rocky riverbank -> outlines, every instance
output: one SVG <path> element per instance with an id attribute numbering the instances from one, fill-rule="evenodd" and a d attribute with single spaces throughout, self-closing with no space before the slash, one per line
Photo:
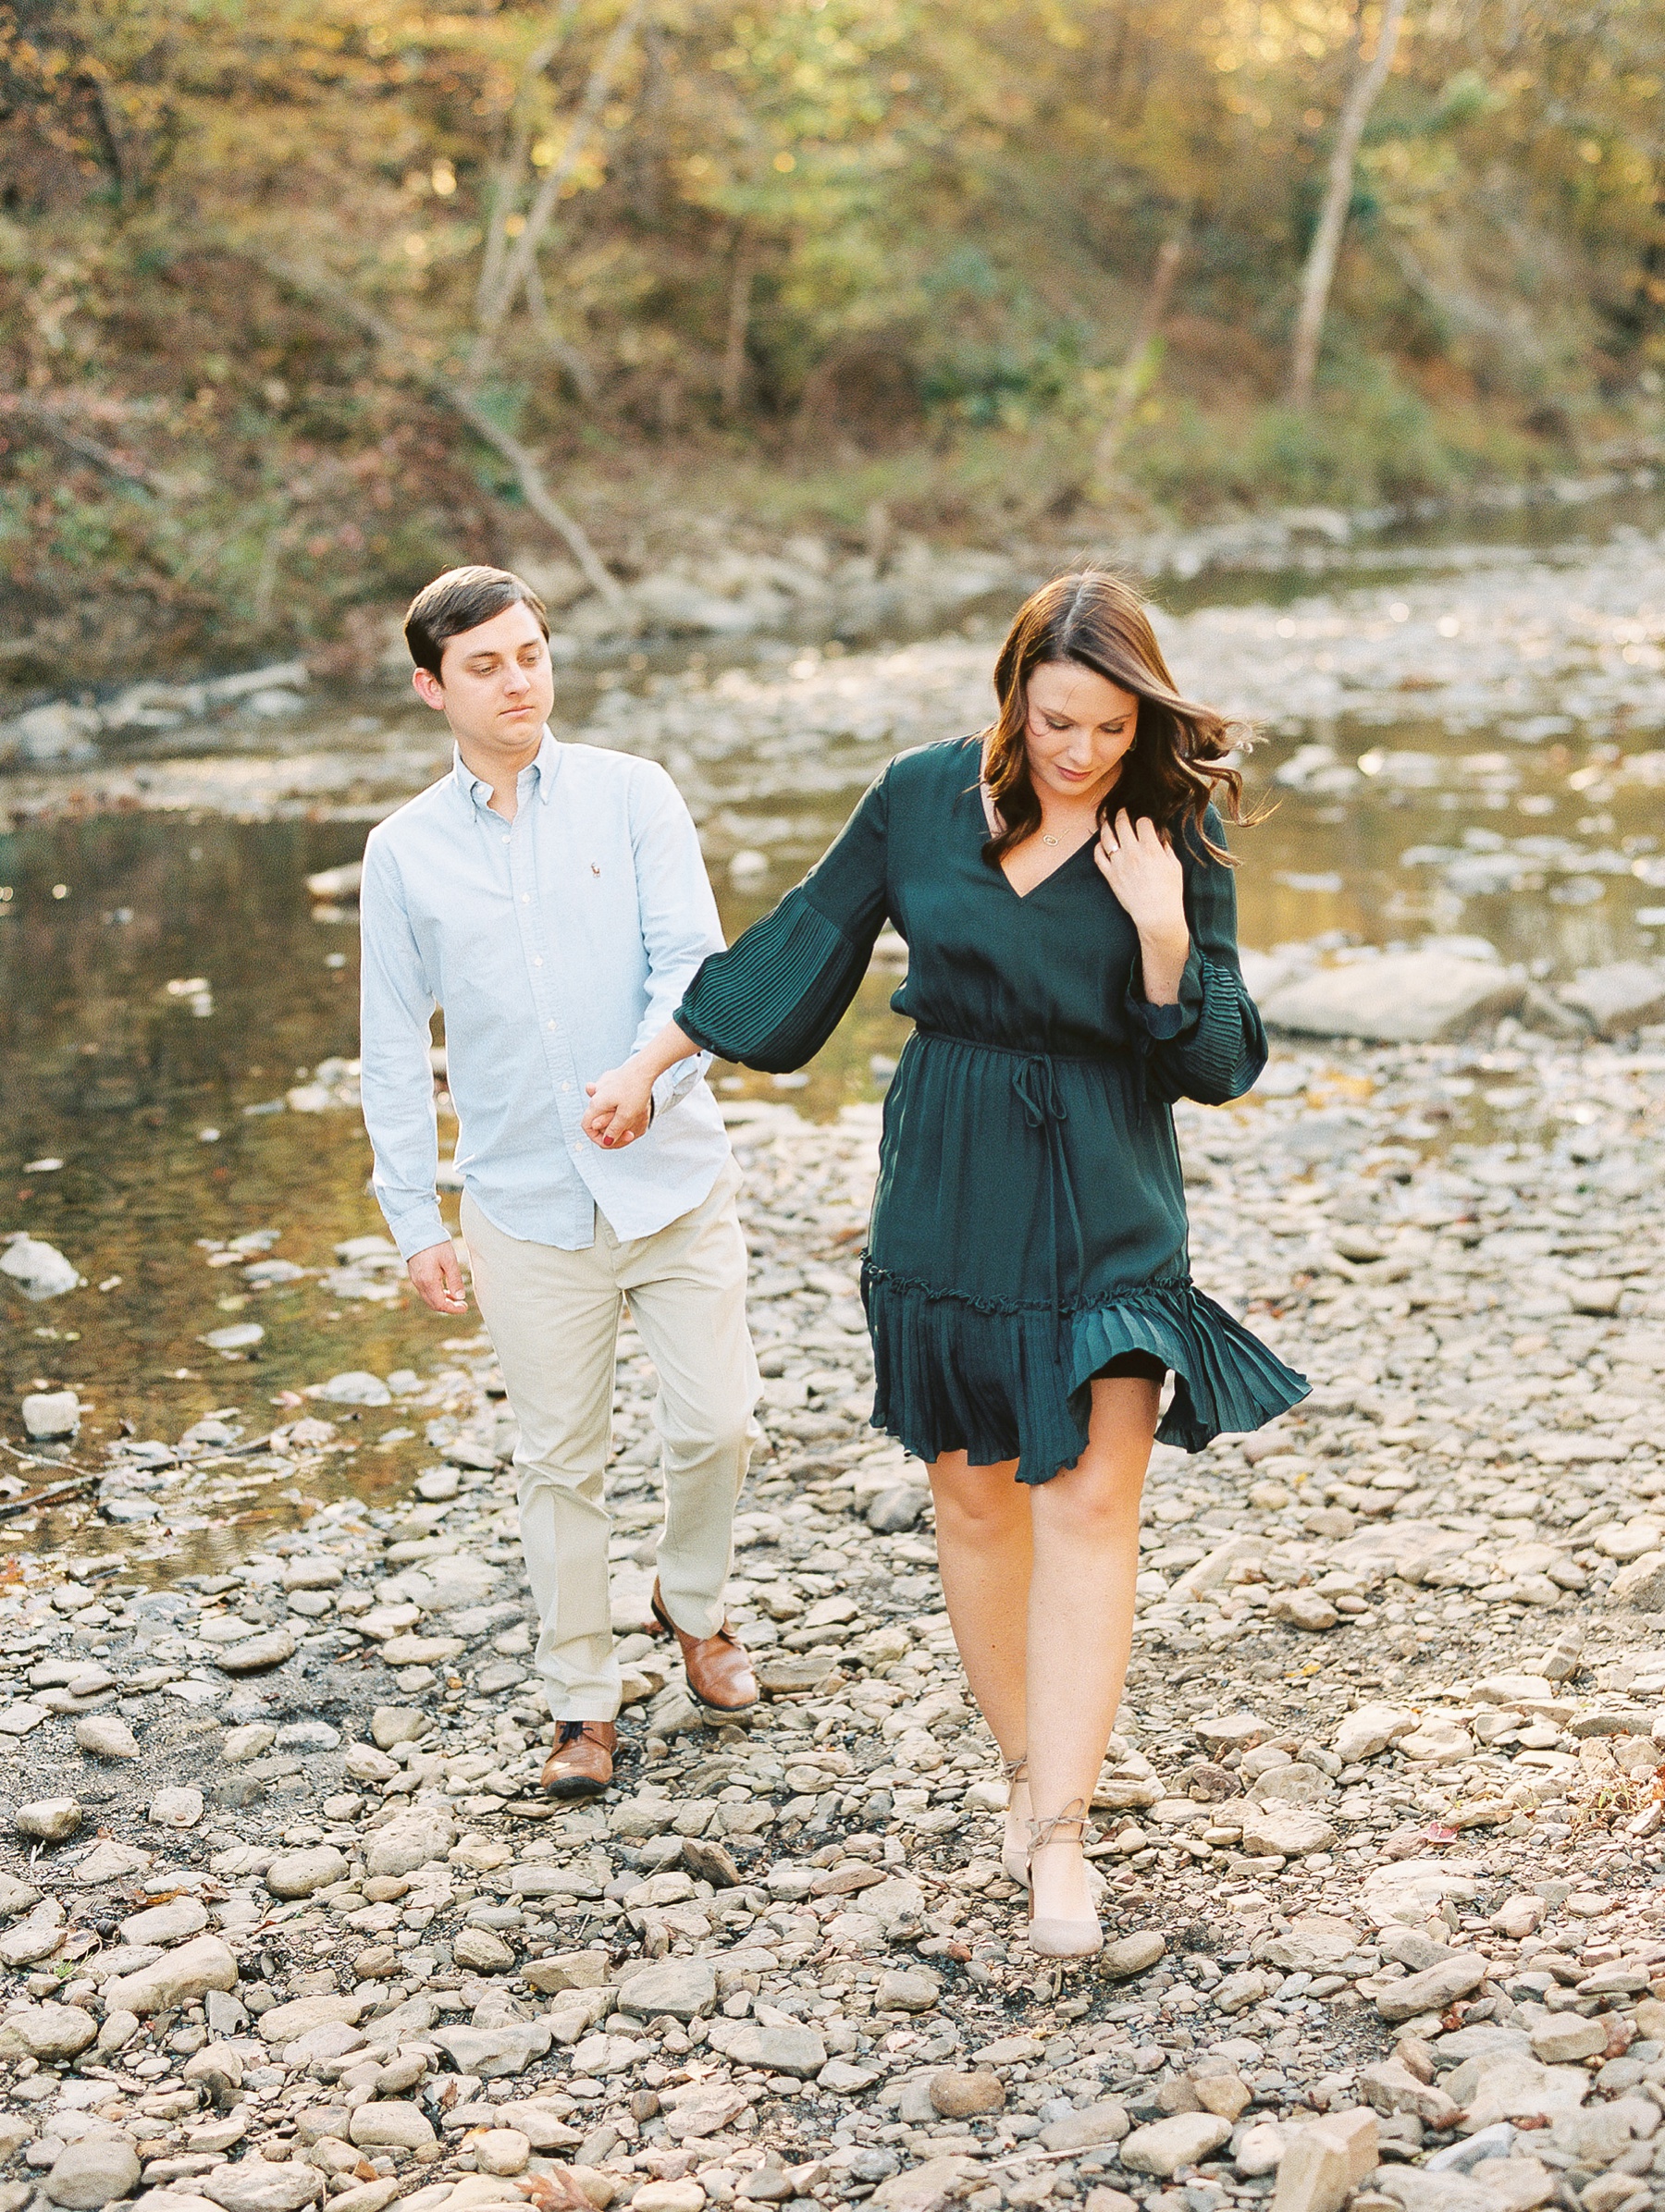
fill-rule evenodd
<path id="1" fill-rule="evenodd" d="M 7 1567 L 0 1773 L 13 1838 L 0 1893 L 2 2212 L 141 2199 L 149 2212 L 364 2212 L 761 2204 L 1000 2207 L 1088 2200 L 1092 2210 L 1332 2212 L 1352 2190 L 1357 2212 L 1644 2212 L 1665 2095 L 1665 1844 L 1655 1729 L 1665 1738 L 1665 1049 L 1503 1043 L 1279 1052 L 1256 1100 L 1182 1115 L 1198 1278 L 1312 1375 L 1313 1398 L 1271 1432 L 1153 1466 L 1133 1676 L 1094 1807 L 1111 1942 L 1100 1962 L 1037 1970 L 997 1857 L 1002 1781 L 960 1677 L 937 1582 L 922 1471 L 865 1426 L 870 1366 L 855 1271 L 874 1164 L 875 1109 L 819 1127 L 769 1105 L 736 1106 L 769 1436 L 742 1504 L 733 1604 L 770 1692 L 749 1727 L 706 1726 L 645 1616 L 658 1509 L 648 1360 L 626 1333 L 616 1417 L 614 1595 L 631 1694 L 618 1789 L 577 1811 L 536 1794 L 549 1727 L 533 1680 L 501 1388 L 483 1338 L 449 1341 L 431 1372 L 327 1377 L 275 1427 L 253 1388 L 179 1439 L 126 1439 L 109 1453 L 84 1525 Z M 180 1579 L 173 1521 L 258 1499 L 289 1508 L 228 1572 Z M 397 1510 L 367 1506 L 340 1474 L 382 1423 L 426 1432 L 433 1461 Z M 76 1480 L 75 1406 L 33 1405 L 28 1485 Z"/>

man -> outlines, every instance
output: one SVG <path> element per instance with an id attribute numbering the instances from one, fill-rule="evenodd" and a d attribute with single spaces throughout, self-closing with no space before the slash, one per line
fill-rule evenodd
<path id="1" fill-rule="evenodd" d="M 657 1370 L 666 1506 L 652 1611 L 681 1645 L 691 1691 L 709 1708 L 734 1713 L 757 1702 L 757 1681 L 723 1615 L 734 1510 L 746 1471 L 759 1379 L 745 1318 L 746 1249 L 734 1203 L 739 1178 L 700 1055 L 666 1071 L 642 1133 L 606 1149 L 581 1134 L 587 1086 L 660 1029 L 722 931 L 692 820 L 668 775 L 646 759 L 555 740 L 547 727 L 554 689 L 544 607 L 518 576 L 477 565 L 446 571 L 414 598 L 404 624 L 418 696 L 446 718 L 456 743 L 452 772 L 378 825 L 366 843 L 363 884 L 362 1097 L 376 1159 L 374 1189 L 417 1290 L 432 1310 L 452 1320 L 467 1310 L 461 1265 L 436 1201 L 437 1131 L 429 1052 L 432 1012 L 445 1011 L 449 1088 L 458 1112 L 462 1228 L 477 1297 L 521 1431 L 516 1460 L 524 1554 L 541 1625 L 536 1663 L 558 1725 L 543 1783 L 561 1798 L 597 1794 L 610 1783 L 622 1681 L 611 1641 L 605 1491 L 618 1322 L 624 1297 Z"/>

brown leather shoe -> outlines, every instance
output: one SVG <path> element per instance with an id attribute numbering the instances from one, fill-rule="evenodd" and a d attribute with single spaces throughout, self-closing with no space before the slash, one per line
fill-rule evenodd
<path id="1" fill-rule="evenodd" d="M 559 1722 L 555 1747 L 541 1774 L 541 1785 L 555 1797 L 565 1799 L 590 1797 L 604 1792 L 611 1783 L 617 1734 L 615 1723 L 569 1719 Z"/>
<path id="2" fill-rule="evenodd" d="M 662 1631 L 674 1637 L 680 1646 L 691 1695 L 704 1706 L 718 1712 L 740 1712 L 757 1704 L 760 1692 L 749 1659 L 726 1621 L 715 1634 L 700 1639 L 686 1634 L 675 1626 L 665 1610 L 657 1579 L 652 1598 L 652 1615 Z"/>

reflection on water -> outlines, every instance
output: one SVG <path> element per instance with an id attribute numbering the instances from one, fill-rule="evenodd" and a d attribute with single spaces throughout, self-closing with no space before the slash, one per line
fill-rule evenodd
<path id="1" fill-rule="evenodd" d="M 357 946 L 352 911 L 314 907 L 305 877 L 358 856 L 367 824 L 443 766 L 435 722 L 385 692 L 318 700 L 281 731 L 230 725 L 192 744 L 157 739 L 115 767 L 13 780 L 25 817 L 0 846 L 0 1234 L 26 1230 L 65 1251 L 89 1287 L 37 1306 L 2 1290 L 7 1400 L 46 1384 L 72 1384 L 92 1406 L 80 1456 L 95 1461 L 119 1419 L 169 1442 L 204 1413 L 236 1406 L 253 1437 L 285 1416 L 270 1401 L 346 1370 L 433 1369 L 449 1328 L 411 1303 L 342 1295 L 335 1247 L 384 1227 L 366 1186 L 370 1155 L 355 1112 L 293 1106 L 322 1062 L 355 1053 Z M 1404 558 L 1408 582 L 1308 605 L 1260 577 L 1250 603 L 1191 593 L 1166 622 L 1183 683 L 1250 707 L 1278 736 L 1248 763 L 1255 795 L 1279 802 L 1260 828 L 1238 834 L 1245 943 L 1412 943 L 1430 934 L 1477 936 L 1549 981 L 1665 942 L 1665 861 L 1657 845 L 1665 752 L 1665 549 L 1638 539 L 1550 565 Z M 770 645 L 724 669 L 691 652 L 562 681 L 567 731 L 663 759 L 696 809 L 730 934 L 761 913 L 818 854 L 870 777 L 894 750 L 984 720 L 994 631 L 874 656 Z M 878 1096 L 906 1029 L 887 1007 L 896 969 L 876 967 L 834 1039 L 797 1086 L 719 1071 L 720 1095 L 782 1097 L 815 1115 Z M 403 1484 L 427 1455 L 419 1435 L 376 1448 L 399 1412 L 329 1408 L 364 1437 L 340 1480 L 361 1493 Z M 260 1230 L 278 1233 L 265 1254 L 305 1272 L 263 1285 L 224 1247 Z M 245 1321 L 265 1331 L 250 1357 L 226 1358 L 201 1339 Z M 1431 1141 L 1474 1131 L 1461 1118 L 1428 1129 Z"/>

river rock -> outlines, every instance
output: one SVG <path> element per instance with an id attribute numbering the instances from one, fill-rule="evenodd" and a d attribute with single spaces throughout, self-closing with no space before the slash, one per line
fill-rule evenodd
<path id="1" fill-rule="evenodd" d="M 132 2011 L 142 2017 L 200 2000 L 211 1990 L 230 1991 L 239 1979 L 236 1958 L 220 1936 L 205 1933 L 168 1951 L 153 1965 L 106 1981 L 103 1993 L 105 2004 Z"/>
<path id="2" fill-rule="evenodd" d="M 1409 1734 L 1416 1727 L 1416 1715 L 1405 1708 L 1381 1703 L 1367 1703 L 1348 1714 L 1338 1726 L 1333 1749 L 1345 1764 L 1376 1757 L 1398 1739 Z"/>
<path id="3" fill-rule="evenodd" d="M 442 2026 L 433 2031 L 433 2038 L 459 2071 L 475 2074 L 482 2079 L 500 2078 L 520 2072 L 549 2050 L 554 2031 L 548 2018 L 498 2027 Z"/>
<path id="4" fill-rule="evenodd" d="M 1390 2022 L 1407 2020 L 1425 2011 L 1440 2012 L 1458 1998 L 1471 1994 L 1486 1978 L 1487 1960 L 1474 1953 L 1458 1953 L 1382 1990 L 1375 1998 L 1379 2016 Z"/>
<path id="5" fill-rule="evenodd" d="M 1125 2107 L 1113 2100 L 1105 2100 L 1071 2113 L 1042 2127 L 1039 2140 L 1050 2151 L 1070 2151 L 1095 2148 L 1121 2141 L 1128 2134 L 1129 2121 Z"/>
<path id="6" fill-rule="evenodd" d="M 130 2194 L 140 2179 L 140 2159 L 128 2137 L 113 2132 L 89 2134 L 65 2146 L 53 2163 L 44 2181 L 46 2198 L 68 2212 L 99 2212 L 102 2206 Z"/>
<path id="7" fill-rule="evenodd" d="M 0 1259 L 0 1270 L 27 1298 L 39 1301 L 61 1296 L 79 1288 L 82 1279 L 74 1265 L 50 1244 L 20 1233 L 11 1235 Z"/>
<path id="8" fill-rule="evenodd" d="M 524 2172 L 529 2162 L 531 2144 L 526 2134 L 516 2128 L 487 2128 L 473 2138 L 477 2171 L 493 2176 L 512 2176 Z"/>
<path id="9" fill-rule="evenodd" d="M 1232 2135 L 1231 2122 L 1220 2116 L 1199 2112 L 1176 2114 L 1134 2129 L 1120 2144 L 1120 2162 L 1127 2170 L 1166 2179 L 1206 2157 Z"/>
<path id="10" fill-rule="evenodd" d="M 18 1806 L 14 1815 L 16 1832 L 26 1840 L 52 1844 L 64 1841 L 80 1831 L 85 1817 L 82 1806 L 74 1798 L 56 1798 L 36 1800 Z"/>
<path id="11" fill-rule="evenodd" d="M 1109 1979 L 1127 1979 L 1146 1972 L 1166 1955 L 1166 1940 L 1158 1931 L 1148 1929 L 1134 1932 L 1107 1943 L 1100 1956 L 1100 1972 Z"/>
<path id="12" fill-rule="evenodd" d="M 1328 1849 L 1336 1842 L 1336 1831 L 1322 1814 L 1308 1807 L 1273 1802 L 1269 1804 L 1246 1804 L 1242 1818 L 1242 1842 L 1244 1850 L 1258 1855 L 1277 1855 L 1291 1859 Z"/>
<path id="13" fill-rule="evenodd" d="M 215 1663 L 223 1672 L 239 1676 L 266 1671 L 282 1664 L 293 1656 L 297 1647 L 295 1639 L 286 1628 L 277 1628 L 253 1634 L 224 1647 L 216 1653 Z"/>
<path id="14" fill-rule="evenodd" d="M 326 2194 L 326 2177 L 321 2171 L 298 2160 L 268 2161 L 257 2155 L 216 2168 L 200 2182 L 201 2194 L 226 2212 L 296 2212 Z"/>
<path id="15" fill-rule="evenodd" d="M 73 1439 L 79 1432 L 80 1413 L 80 1400 L 74 1390 L 28 1394 L 22 1398 L 21 1410 L 26 1436 L 32 1442 L 51 1442 Z"/>
<path id="16" fill-rule="evenodd" d="M 158 1789 L 151 1800 L 146 1817 L 152 1825 L 183 1829 L 196 1826 L 203 1818 L 204 1808 L 204 1792 L 193 1785 L 169 1785 Z"/>
<path id="17" fill-rule="evenodd" d="M 667 2013 L 684 2022 L 710 2009 L 717 1998 L 716 1969 L 704 1959 L 668 1959 L 634 1973 L 620 1985 L 618 2001 L 623 2009 L 642 2019 Z"/>
<path id="18" fill-rule="evenodd" d="M 264 1880 L 272 1896 L 281 1899 L 302 1899 L 345 1877 L 348 1861 L 334 1846 L 319 1846 L 282 1852 L 274 1857 L 265 1870 Z"/>
<path id="19" fill-rule="evenodd" d="M 268 2009 L 258 2016 L 257 2031 L 263 2039 L 275 2046 L 284 2046 L 323 2025 L 334 2023 L 356 2024 L 377 2000 L 375 1994 L 335 1995 L 327 1993 L 293 1999 Z"/>
<path id="20" fill-rule="evenodd" d="M 365 1849 L 365 1867 L 370 1875 L 403 1875 L 444 1857 L 456 1841 L 456 1826 L 443 1815 L 413 1811 L 397 1816 L 369 1835 Z"/>
<path id="21" fill-rule="evenodd" d="M 807 2026 L 768 2027 L 750 2021 L 733 2022 L 713 2021 L 708 2042 L 735 2064 L 811 2080 L 828 2061 L 824 2038 L 815 2030 Z"/>
<path id="22" fill-rule="evenodd" d="M 1324 968 L 1272 989 L 1260 1007 L 1267 1025 L 1282 1031 L 1325 1037 L 1350 1037 L 1380 1043 L 1429 1043 L 1462 1037 L 1522 1007 L 1528 980 L 1516 970 L 1437 952 L 1396 952 L 1365 962 Z"/>
<path id="23" fill-rule="evenodd" d="M 74 1739 L 78 1749 L 90 1756 L 109 1760 L 134 1760 L 141 1756 L 140 1746 L 130 1725 L 115 1714 L 100 1712 L 83 1716 L 75 1723 Z"/>
<path id="24" fill-rule="evenodd" d="M 1560 988 L 1558 998 L 1584 1017 L 1601 1036 L 1615 1037 L 1665 1018 L 1665 963 L 1633 960 L 1579 971 L 1574 980 Z"/>
<path id="25" fill-rule="evenodd" d="M 164 1946 L 182 1941 L 207 1927 L 208 1912 L 199 1899 L 180 1895 L 163 1903 L 128 1915 L 120 1923 L 120 1934 L 125 1944 L 135 1946 L 154 1944 Z"/>
<path id="26" fill-rule="evenodd" d="M 352 2113 L 349 2130 L 350 2141 L 362 2147 L 420 2150 L 432 2145 L 437 2141 L 432 2124 L 416 2104 L 398 2098 L 381 2098 L 357 2107 Z"/>
<path id="27" fill-rule="evenodd" d="M 994 2113 L 1005 2108 L 1006 2090 L 998 2073 L 989 2067 L 967 2071 L 944 2071 L 932 2076 L 930 2084 L 930 2100 L 936 2112 L 948 2119 L 960 2120 Z"/>
<path id="28" fill-rule="evenodd" d="M 0 2019 L 0 2054 L 31 2058 L 44 2064 L 61 2064 L 76 2057 L 98 2037 L 98 2023 L 80 2007 L 50 2001 L 9 2008 Z"/>

